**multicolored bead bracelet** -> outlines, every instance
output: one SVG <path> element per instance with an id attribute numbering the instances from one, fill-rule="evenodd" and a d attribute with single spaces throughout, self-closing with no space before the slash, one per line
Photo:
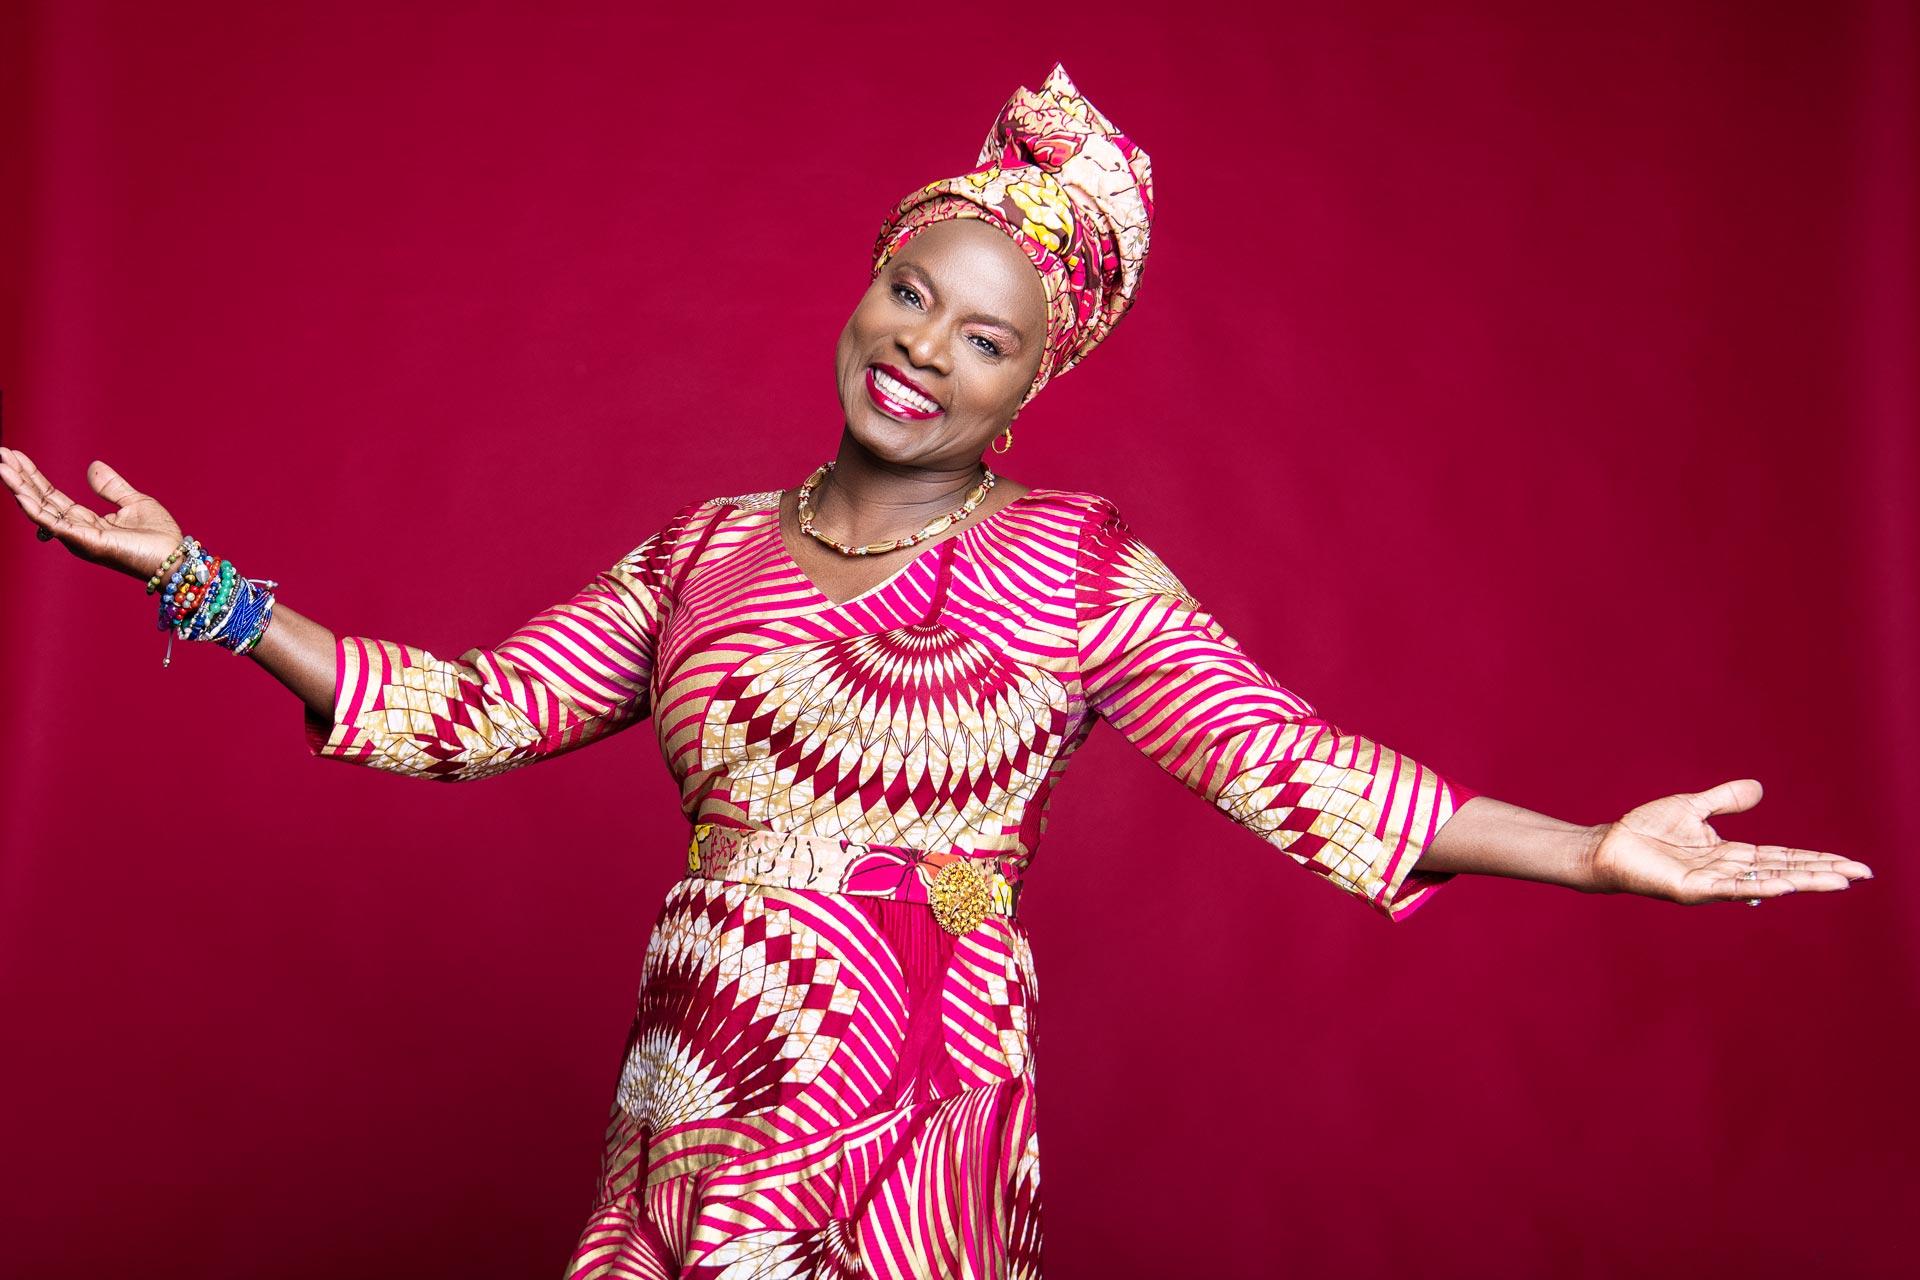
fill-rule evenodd
<path id="1" fill-rule="evenodd" d="M 186 537 L 148 581 L 147 594 L 161 593 L 157 627 L 170 633 L 163 667 L 170 666 L 173 640 L 210 641 L 241 656 L 257 645 L 270 625 L 277 581 L 242 577 L 231 561 L 209 554 L 193 537 Z M 178 559 L 181 563 L 168 575 L 168 570 Z"/>
<path id="2" fill-rule="evenodd" d="M 149 596 L 155 592 L 173 564 L 192 549 L 197 549 L 198 544 L 190 537 L 185 537 L 164 560 L 147 582 L 145 590 Z"/>

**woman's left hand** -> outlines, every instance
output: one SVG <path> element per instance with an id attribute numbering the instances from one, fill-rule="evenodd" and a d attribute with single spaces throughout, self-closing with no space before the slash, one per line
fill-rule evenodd
<path id="1" fill-rule="evenodd" d="M 1847 889 L 1853 880 L 1872 877 L 1868 865 L 1830 853 L 1775 845 L 1759 845 L 1722 839 L 1707 820 L 1714 815 L 1747 811 L 1760 801 L 1763 791 L 1757 779 L 1732 780 L 1703 792 L 1672 795 L 1641 805 L 1606 827 L 1591 857 L 1595 888 L 1603 892 L 1627 892 L 1688 904 L 1773 898 L 1804 891 L 1821 892 Z"/>

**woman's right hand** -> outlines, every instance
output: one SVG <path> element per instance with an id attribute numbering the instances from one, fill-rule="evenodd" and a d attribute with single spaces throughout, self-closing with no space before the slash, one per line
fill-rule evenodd
<path id="1" fill-rule="evenodd" d="M 0 478 L 29 519 L 81 559 L 104 565 L 143 580 L 151 576 L 182 540 L 181 528 L 156 500 L 137 491 L 104 462 L 94 461 L 86 473 L 91 489 L 117 509 L 104 516 L 75 501 L 50 483 L 26 455 L 15 449 L 0 447 Z"/>

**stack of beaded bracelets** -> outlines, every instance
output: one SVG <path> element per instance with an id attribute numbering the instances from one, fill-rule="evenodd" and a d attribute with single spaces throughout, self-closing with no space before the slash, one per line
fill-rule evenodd
<path id="1" fill-rule="evenodd" d="M 188 536 L 174 549 L 147 583 L 146 594 L 161 593 L 157 628 L 171 632 L 163 666 L 170 665 L 172 640 L 210 641 L 239 655 L 251 651 L 268 629 L 275 600 L 272 590 L 280 584 L 271 580 L 241 578 L 231 561 L 206 553 L 196 539 Z"/>

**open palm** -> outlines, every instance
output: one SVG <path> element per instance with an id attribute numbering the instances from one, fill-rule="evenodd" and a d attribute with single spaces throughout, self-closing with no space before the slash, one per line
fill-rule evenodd
<path id="1" fill-rule="evenodd" d="M 1609 826 L 1593 856 L 1597 881 L 1609 890 L 1635 893 L 1688 904 L 1774 898 L 1797 892 L 1844 890 L 1853 880 L 1872 877 L 1866 864 L 1829 853 L 1776 845 L 1760 845 L 1722 839 L 1707 820 L 1714 815 L 1747 811 L 1758 803 L 1764 791 L 1757 780 L 1740 778 L 1702 792 L 1671 795 L 1637 807 Z"/>
<path id="2" fill-rule="evenodd" d="M 94 461 L 86 472 L 91 489 L 116 509 L 103 515 L 76 501 L 48 481 L 29 457 L 17 450 L 0 447 L 0 483 L 4 483 L 29 519 L 79 557 L 145 579 L 181 541 L 181 529 L 161 504 L 131 486 L 105 462 Z"/>

